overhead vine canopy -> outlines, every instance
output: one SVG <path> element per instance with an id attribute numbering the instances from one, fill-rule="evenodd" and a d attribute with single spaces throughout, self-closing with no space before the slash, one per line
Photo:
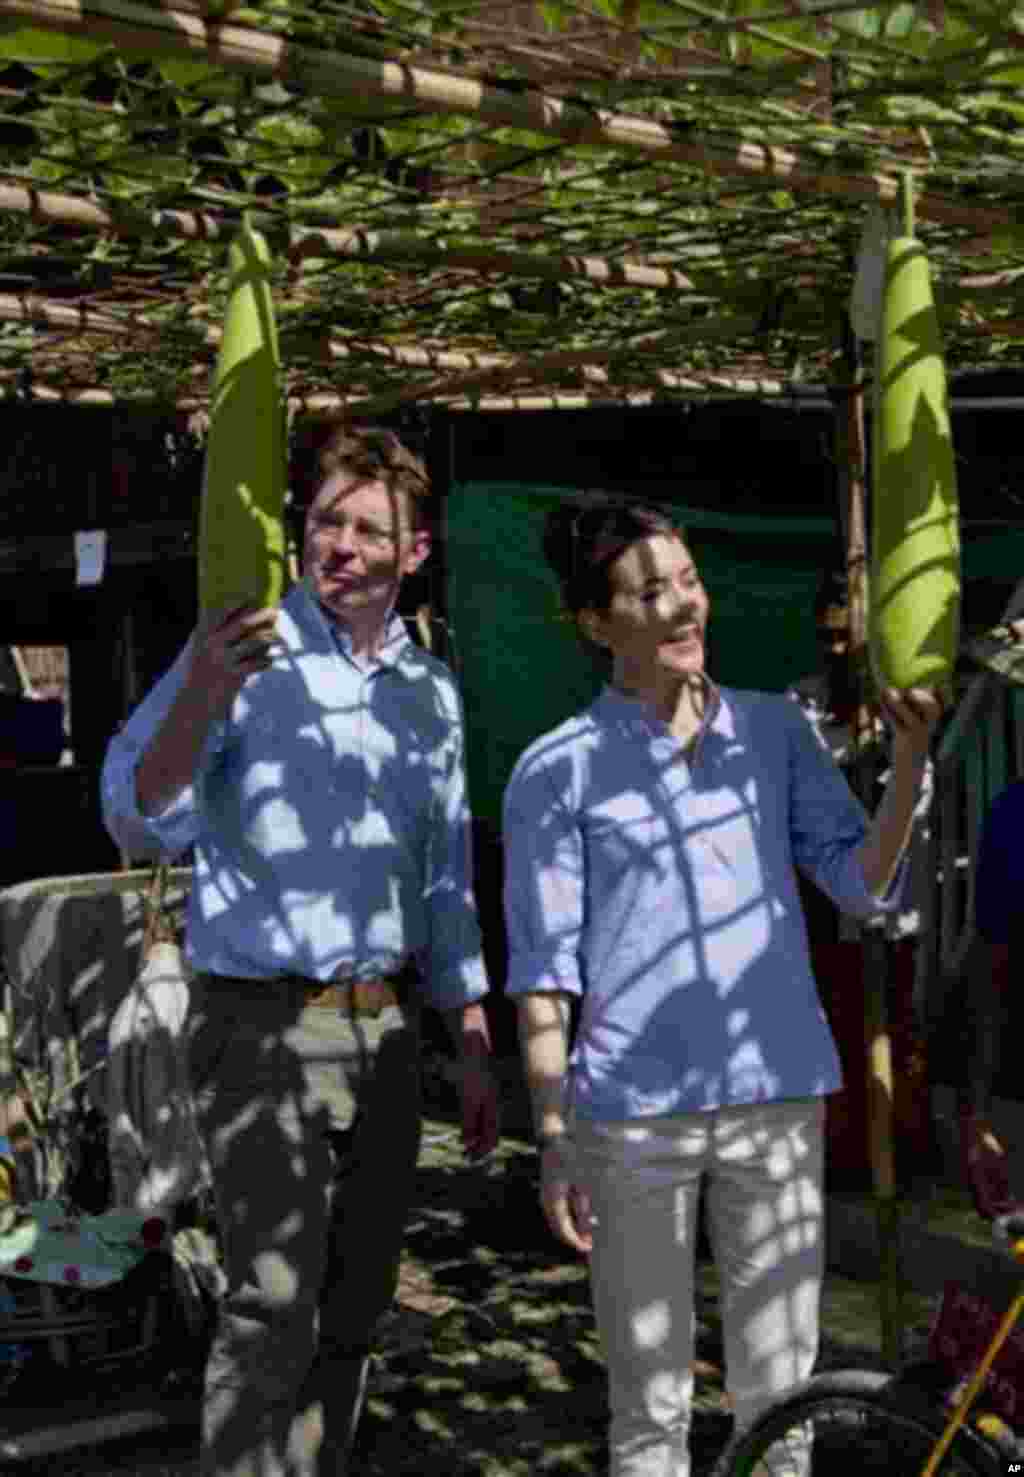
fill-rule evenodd
<path id="1" fill-rule="evenodd" d="M 918 230 L 930 253 L 952 369 L 1024 363 L 1024 11 L 1003 0 L 919 0 L 869 7 L 842 0 L 348 0 L 269 0 L 254 8 L 189 0 L 0 0 L 0 394 L 203 405 L 216 352 L 227 240 L 244 210 L 270 238 L 278 265 L 278 306 L 288 394 L 297 407 L 379 412 L 416 398 L 451 404 L 563 404 L 744 391 L 778 394 L 797 381 L 835 376 L 860 236 L 871 208 L 894 203 L 902 170 L 916 172 Z"/>

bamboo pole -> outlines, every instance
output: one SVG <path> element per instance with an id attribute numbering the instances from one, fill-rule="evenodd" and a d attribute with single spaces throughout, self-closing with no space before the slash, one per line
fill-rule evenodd
<path id="1" fill-rule="evenodd" d="M 649 405 L 688 398 L 710 401 L 750 398 L 774 398 L 785 394 L 788 387 L 779 381 L 710 375 L 702 378 L 680 376 L 677 383 L 657 390 L 616 390 L 612 385 L 597 394 L 536 388 L 518 393 L 474 396 L 462 395 L 434 402 L 452 411 L 538 411 L 614 408 Z M 26 403 L 62 404 L 83 408 L 110 408 L 121 405 L 165 406 L 170 411 L 186 416 L 202 414 L 209 408 L 206 396 L 161 397 L 156 394 L 118 395 L 97 385 L 65 389 L 34 383 L 24 386 L 15 375 L 0 379 L 0 402 L 14 400 Z M 303 393 L 292 391 L 286 399 L 290 415 L 314 419 L 365 418 L 373 401 L 326 392 Z"/>
<path id="2" fill-rule="evenodd" d="M 789 388 L 783 381 L 719 375 L 695 376 L 672 375 L 662 371 L 658 376 L 660 389 L 637 391 L 616 388 L 610 383 L 600 395 L 535 387 L 499 395 L 472 395 L 462 392 L 435 396 L 432 402 L 452 410 L 518 410 L 577 409 L 624 405 L 646 405 L 687 396 L 703 400 L 782 397 Z M 326 397 L 312 397 L 313 401 L 320 401 L 327 413 L 341 411 L 350 418 L 364 419 L 384 413 L 383 400 L 361 400 L 351 397 L 343 402 Z"/>
<path id="3" fill-rule="evenodd" d="M 520 377 L 527 380 L 532 377 L 531 366 L 527 362 L 516 368 L 512 366 L 439 380 L 425 386 L 408 386 L 365 399 L 349 401 L 347 418 L 367 419 L 387 414 L 402 405 L 423 399 L 450 406 L 458 404 L 482 404 L 483 391 L 498 380 Z M 704 395 L 711 389 L 741 395 L 782 395 L 787 387 L 781 381 L 734 378 L 723 376 L 696 377 L 652 365 L 646 372 L 645 379 L 663 390 Z M 592 377 L 604 381 L 610 391 L 615 390 L 609 376 L 599 371 L 599 362 L 594 354 L 571 351 L 563 354 L 553 354 L 534 361 L 532 368 L 552 372 L 576 367 L 593 371 Z M 609 364 L 620 358 L 631 358 L 629 350 L 618 354 L 606 354 L 601 363 Z M 523 386 L 524 394 L 535 393 L 535 386 Z"/>
<path id="4" fill-rule="evenodd" d="M 900 1261 L 900 1208 L 896 1193 L 892 1054 L 887 1015 L 888 947 L 884 931 L 876 927 L 859 928 L 867 1052 L 862 1068 L 867 1074 L 867 1139 L 874 1191 L 879 1252 L 879 1309 L 882 1354 L 892 1368 L 898 1367 L 901 1351 L 903 1294 Z M 857 691 L 853 722 L 854 744 L 853 785 L 866 809 L 872 809 L 876 770 L 876 715 L 869 696 L 868 630 L 869 612 L 867 481 L 864 376 L 852 331 L 845 335 L 843 376 L 852 386 L 837 406 L 836 441 L 841 523 L 845 538 L 849 609 L 849 659 Z"/>
<path id="5" fill-rule="evenodd" d="M 428 111 L 440 111 L 479 118 L 493 126 L 519 128 L 581 146 L 615 149 L 680 162 L 711 174 L 753 177 L 768 185 L 889 205 L 899 198 L 899 179 L 887 174 L 854 175 L 824 168 L 816 157 L 774 145 L 678 132 L 654 119 L 585 106 L 535 89 L 519 93 L 467 76 L 395 62 L 321 51 L 243 26 L 217 23 L 169 6 L 158 9 L 124 0 L 0 0 L 0 14 L 42 28 L 108 43 L 127 53 L 204 59 L 211 67 L 303 86 L 324 95 L 395 98 Z M 1013 210 L 971 207 L 924 193 L 917 200 L 918 217 L 981 230 L 1001 229 L 1015 224 Z"/>
<path id="6" fill-rule="evenodd" d="M 613 260 L 591 255 L 570 255 L 465 247 L 444 247 L 408 232 L 310 227 L 284 222 L 279 215 L 257 209 L 249 212 L 254 226 L 270 238 L 287 238 L 282 253 L 295 267 L 310 259 L 335 257 L 378 263 L 405 263 L 531 279 L 591 281 L 610 288 L 640 288 L 679 293 L 701 292 L 701 285 L 677 269 L 629 259 Z M 134 239 L 149 236 L 227 243 L 237 229 L 238 218 L 219 212 L 184 210 L 141 211 L 131 206 L 105 207 L 82 197 L 0 182 L 0 212 L 27 215 L 40 224 L 58 224 Z M 998 292 L 1019 286 L 1024 269 L 1016 268 L 962 277 L 953 290 L 967 294 Z M 1023 319 L 958 324 L 958 333 L 1008 333 L 1024 337 Z"/>
<path id="7" fill-rule="evenodd" d="M 401 399 L 446 398 L 485 386 L 493 379 L 514 378 L 535 379 L 548 372 L 593 366 L 600 367 L 631 359 L 652 361 L 670 356 L 674 349 L 705 343 L 710 333 L 714 342 L 745 337 L 756 332 L 755 319 L 726 317 L 701 319 L 663 333 L 647 334 L 614 348 L 602 347 L 574 350 L 563 350 L 517 358 L 513 356 L 437 350 L 426 346 L 394 345 L 352 340 L 349 345 L 330 342 L 330 356 L 336 360 L 369 356 L 406 366 L 461 371 L 459 379 L 414 385 L 396 393 Z"/>
<path id="8" fill-rule="evenodd" d="M 874 1191 L 879 1252 L 879 1312 L 882 1355 L 895 1370 L 901 1361 L 903 1293 L 900 1245 L 901 1208 L 897 1195 L 894 1146 L 895 1126 L 892 1045 L 888 1019 L 889 949 L 885 931 L 877 926 L 860 929 L 862 948 L 862 975 L 867 1052 L 864 1067 L 867 1075 L 868 1145 Z M 872 808 L 877 761 L 874 751 L 876 714 L 868 692 L 868 623 L 869 619 L 866 458 L 864 430 L 864 391 L 850 401 L 852 447 L 848 563 L 851 582 L 851 643 L 857 652 L 860 695 L 856 719 L 856 788 L 866 808 Z"/>
<path id="9" fill-rule="evenodd" d="M 284 235 L 283 255 L 296 266 L 309 257 L 338 257 L 376 262 L 403 262 L 535 279 L 567 280 L 575 277 L 611 287 L 642 288 L 684 293 L 701 291 L 700 286 L 679 270 L 626 258 L 612 260 L 592 255 L 570 255 L 470 247 L 445 247 L 409 232 L 303 226 L 267 210 L 253 209 L 248 212 L 255 228 L 276 241 Z M 109 208 L 83 197 L 0 181 L 0 212 L 28 215 L 39 224 L 58 224 L 112 234 L 124 239 L 152 236 L 227 243 L 238 228 L 238 217 L 216 211 L 160 209 L 147 212 L 123 203 Z M 1024 268 L 965 275 L 955 286 L 965 293 L 997 291 L 1017 286 L 1024 277 Z M 1020 333 L 1020 319 L 1012 325 Z"/>
<path id="10" fill-rule="evenodd" d="M 462 248 L 439 248 L 410 233 L 330 230 L 297 227 L 291 255 L 294 261 L 321 254 L 385 262 L 433 263 L 448 270 L 466 269 L 519 277 L 562 281 L 580 278 L 610 287 L 647 288 L 689 294 L 698 290 L 693 280 L 678 270 L 628 260 L 614 261 L 587 255 L 569 255 Z"/>
<path id="11" fill-rule="evenodd" d="M 0 293 L 0 321 L 28 323 L 49 328 L 123 336 L 128 329 L 144 329 L 152 333 L 158 330 L 126 313 L 111 313 L 85 306 L 43 299 L 30 295 Z"/>
<path id="12" fill-rule="evenodd" d="M 419 345 L 395 345 L 371 341 L 331 342 L 327 345 L 329 357 L 336 362 L 366 358 L 379 359 L 404 367 L 456 372 L 456 379 L 414 383 L 380 398 L 381 410 L 386 399 L 395 404 L 421 399 L 449 398 L 484 387 L 494 379 L 519 378 L 535 380 L 547 372 L 609 365 L 628 359 L 653 360 L 681 347 L 703 342 L 710 334 L 716 342 L 748 335 L 756 330 L 756 320 L 743 318 L 702 319 L 667 333 L 649 334 L 617 347 L 559 351 L 517 359 L 510 356 L 441 350 Z M 118 313 L 31 297 L 0 293 L 0 320 L 39 323 L 45 326 L 120 337 L 133 330 L 142 335 L 158 335 L 165 327 L 132 313 Z M 222 338 L 219 326 L 194 325 L 197 346 L 216 347 Z M 654 365 L 652 373 L 669 375 L 668 384 L 674 384 L 673 371 Z M 177 331 L 189 333 L 190 324 L 177 324 Z"/>
<path id="13" fill-rule="evenodd" d="M 419 347 L 405 347 L 363 343 L 354 348 L 331 344 L 333 358 L 356 357 L 365 353 L 410 367 L 440 368 L 465 371 L 453 379 L 411 386 L 395 392 L 399 399 L 448 398 L 484 387 L 493 380 L 511 378 L 535 379 L 548 372 L 610 365 L 622 360 L 635 359 L 649 361 L 667 357 L 676 348 L 704 343 L 709 329 L 717 343 L 724 337 L 739 338 L 752 334 L 757 326 L 752 319 L 718 319 L 684 325 L 669 335 L 647 335 L 618 347 L 555 351 L 516 359 L 509 356 L 441 351 Z"/>
<path id="14" fill-rule="evenodd" d="M 615 349 L 566 350 L 517 359 L 492 355 L 464 356 L 423 351 L 403 350 L 400 362 L 466 370 L 448 377 L 410 384 L 352 404 L 350 414 L 362 417 L 381 415 L 401 405 L 424 399 L 444 403 L 476 396 L 499 381 L 520 379 L 533 386 L 547 374 L 576 369 L 599 370 L 623 361 L 642 360 L 648 364 L 647 377 L 665 389 L 695 388 L 704 381 L 652 361 L 676 348 L 705 341 L 709 326 L 719 342 L 726 331 L 731 337 L 742 337 L 754 331 L 754 320 L 732 320 L 703 320 L 674 331 L 668 344 L 658 335 L 649 335 Z M 379 347 L 382 357 L 392 357 L 390 346 L 365 346 L 375 352 Z M 773 382 L 781 393 L 782 382 Z"/>
<path id="15" fill-rule="evenodd" d="M 254 227 L 271 237 L 287 232 L 286 256 L 295 266 L 310 258 L 333 256 L 377 262 L 400 262 L 485 272 L 530 279 L 589 280 L 608 287 L 645 288 L 676 293 L 697 291 L 694 282 L 680 271 L 626 259 L 615 261 L 589 255 L 569 255 L 466 248 L 443 248 L 411 233 L 332 229 L 283 224 L 280 216 L 257 210 L 250 212 Z M 106 208 L 84 198 L 0 183 L 0 211 L 29 215 L 38 223 L 76 226 L 129 239 L 147 235 L 227 242 L 237 229 L 237 220 L 216 212 L 172 210 L 140 211 L 131 207 Z"/>

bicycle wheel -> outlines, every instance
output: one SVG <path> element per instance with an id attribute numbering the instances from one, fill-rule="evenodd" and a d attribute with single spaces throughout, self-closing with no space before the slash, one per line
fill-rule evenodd
<path id="1" fill-rule="evenodd" d="M 918 1477 L 945 1425 L 941 1412 L 916 1392 L 882 1372 L 851 1370 L 820 1375 L 765 1412 L 750 1428 L 734 1437 L 714 1469 L 713 1477 Z M 938 1477 L 1005 1477 L 1006 1460 L 970 1429 L 961 1429 L 938 1469 Z"/>

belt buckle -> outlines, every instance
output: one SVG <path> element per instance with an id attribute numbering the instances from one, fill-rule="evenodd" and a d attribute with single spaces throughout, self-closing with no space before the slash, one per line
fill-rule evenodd
<path id="1" fill-rule="evenodd" d="M 406 1007 L 410 995 L 412 982 L 415 978 L 415 963 L 410 959 L 406 959 L 395 969 L 370 976 L 351 975 L 339 977 L 334 980 L 344 1005 L 351 1013 L 376 1018 L 380 1016 L 384 1010 L 396 1005 Z"/>
<path id="2" fill-rule="evenodd" d="M 374 1018 L 378 1018 L 384 1008 L 382 997 L 385 986 L 383 980 L 356 979 L 341 987 L 349 994 L 349 1008 L 352 1014 Z"/>
<path id="3" fill-rule="evenodd" d="M 337 993 L 337 987 L 328 982 L 316 982 L 314 986 L 312 982 L 303 988 L 303 1006 L 308 1007 L 326 1006 L 331 1004 Z"/>

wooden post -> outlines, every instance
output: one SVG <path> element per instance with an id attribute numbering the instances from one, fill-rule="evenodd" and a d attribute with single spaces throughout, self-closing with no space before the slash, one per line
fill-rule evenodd
<path id="1" fill-rule="evenodd" d="M 444 535 L 447 499 L 456 478 L 456 416 L 437 405 L 429 411 L 426 461 L 431 487 L 431 513 L 436 532 L 427 574 L 427 585 L 424 593 L 425 603 L 428 607 L 433 649 L 459 676 L 457 652 L 450 628 L 447 587 L 450 572 Z"/>
<path id="2" fill-rule="evenodd" d="M 851 778 L 864 807 L 872 810 L 877 761 L 875 751 L 876 717 L 871 699 L 868 652 L 869 574 L 867 500 L 867 467 L 863 373 L 856 341 L 846 322 L 843 379 L 849 388 L 838 402 L 836 432 L 840 517 L 845 539 L 849 598 L 850 659 L 858 693 L 854 722 L 855 759 Z M 895 1369 L 900 1360 L 902 1285 L 899 1257 L 899 1217 L 894 1158 L 893 1068 L 887 1010 L 888 950 L 884 929 L 864 927 L 861 931 L 867 1061 L 868 1144 L 876 1206 L 880 1258 L 879 1285 L 882 1356 Z"/>

